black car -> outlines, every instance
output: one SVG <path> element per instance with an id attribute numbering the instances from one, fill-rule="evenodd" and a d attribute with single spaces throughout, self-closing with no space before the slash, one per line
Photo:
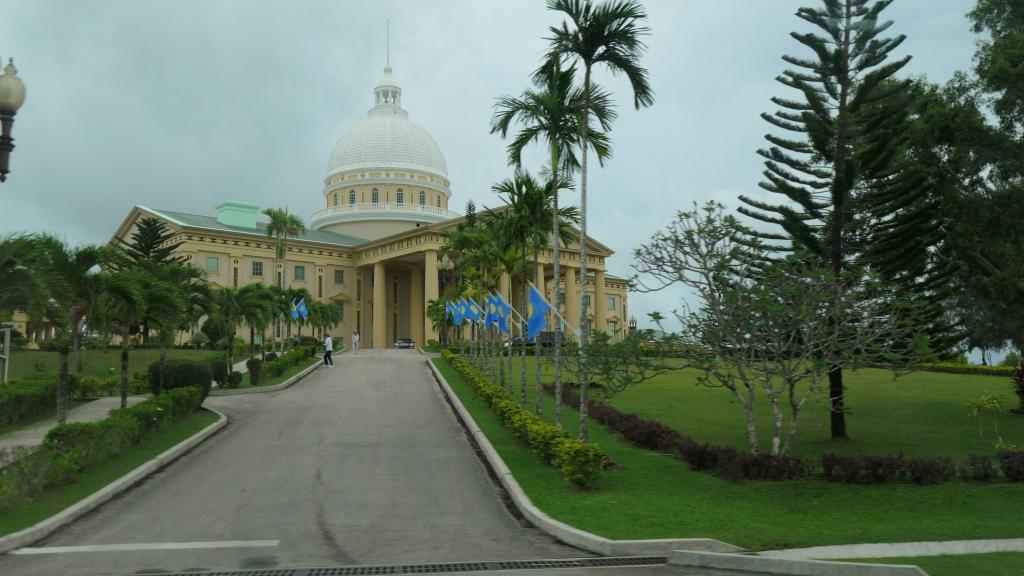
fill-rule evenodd
<path id="1" fill-rule="evenodd" d="M 394 347 L 397 349 L 413 349 L 416 347 L 413 339 L 403 337 L 395 340 Z"/>

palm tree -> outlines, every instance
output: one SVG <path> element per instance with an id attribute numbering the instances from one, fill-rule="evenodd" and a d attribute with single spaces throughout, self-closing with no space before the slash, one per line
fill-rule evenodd
<path id="1" fill-rule="evenodd" d="M 36 248 L 36 238 L 30 235 L 12 234 L 0 238 L 0 318 L 5 318 L 15 310 L 21 310 L 32 315 L 41 311 L 49 300 L 48 291 L 48 283 L 43 272 L 37 265 L 38 255 Z"/>
<path id="2" fill-rule="evenodd" d="M 139 324 L 145 315 L 146 307 L 145 274 L 137 269 L 129 269 L 102 273 L 98 277 L 98 286 L 95 293 L 96 297 L 92 307 L 94 313 L 89 322 L 106 325 L 109 329 L 116 329 L 121 342 L 121 408 L 127 407 L 128 374 L 130 339 L 131 327 Z"/>
<path id="3" fill-rule="evenodd" d="M 62 425 L 66 420 L 69 376 L 68 360 L 72 346 L 77 351 L 80 345 L 82 321 L 89 313 L 98 285 L 96 268 L 100 264 L 104 250 L 98 246 L 71 247 L 64 241 L 52 235 L 44 235 L 37 238 L 38 264 L 47 279 L 51 300 L 47 315 L 56 330 L 59 367 L 57 394 L 57 422 Z"/>
<path id="4" fill-rule="evenodd" d="M 523 307 L 527 301 L 526 270 L 526 255 L 532 243 L 534 277 L 532 282 L 542 288 L 544 280 L 535 276 L 539 263 L 539 247 L 549 242 L 551 229 L 544 224 L 554 218 L 550 184 L 541 185 L 527 170 L 517 170 L 513 178 L 504 180 L 491 187 L 509 206 L 506 224 L 507 234 L 520 238 L 523 244 L 520 254 L 522 259 L 521 267 L 520 302 Z M 560 221 L 559 241 L 565 245 L 573 239 L 570 224 L 577 222 L 578 214 L 576 207 L 560 208 Z M 526 386 L 526 318 L 523 314 L 520 331 L 522 343 L 520 382 L 520 403 L 525 403 L 527 397 Z M 535 395 L 535 414 L 542 415 L 541 374 L 541 364 L 539 355 L 536 360 Z M 562 190 L 571 188 L 571 181 L 565 177 L 556 186 Z"/>
<path id="5" fill-rule="evenodd" d="M 615 115 L 606 107 L 603 117 L 599 107 L 593 106 L 600 100 L 609 101 L 608 95 L 592 84 L 592 72 L 595 66 L 603 65 L 614 74 L 624 74 L 632 86 L 635 109 L 652 105 L 654 98 L 648 78 L 648 71 L 638 64 L 646 48 L 641 38 L 650 31 L 643 23 L 648 16 L 637 0 L 605 0 L 596 5 L 589 0 L 547 0 L 548 10 L 563 12 L 573 23 L 572 29 L 565 20 L 560 27 L 550 27 L 548 60 L 566 57 L 578 61 L 583 70 L 583 104 L 588 113 L 581 117 L 579 136 L 581 152 L 580 198 L 581 223 L 580 276 L 581 325 L 580 368 L 580 439 L 586 441 L 588 429 L 587 399 L 589 379 L 585 354 L 589 333 L 587 321 L 588 303 L 585 297 L 588 276 L 587 217 L 588 150 L 592 145 L 600 164 L 609 155 L 610 149 L 602 155 L 601 149 L 590 141 L 589 130 L 591 116 L 600 123 L 606 133 Z M 535 73 L 542 76 L 548 74 L 548 66 L 544 65 Z"/>
<path id="6" fill-rule="evenodd" d="M 577 155 L 582 120 L 586 108 L 581 92 L 573 87 L 575 66 L 562 70 L 560 59 L 554 58 L 547 65 L 547 73 L 536 81 L 539 91 L 527 90 L 518 98 L 505 95 L 497 100 L 495 116 L 492 120 L 492 133 L 497 132 L 504 138 L 515 123 L 521 129 L 507 146 L 511 164 L 518 168 L 522 165 L 522 152 L 528 144 L 543 140 L 548 148 L 550 159 L 553 212 L 551 237 L 557 237 L 559 233 L 558 188 L 559 174 L 568 174 L 579 167 Z M 555 424 L 561 428 L 560 396 L 561 392 L 561 338 L 555 337 Z M 560 293 L 560 247 L 558 242 L 553 242 L 554 276 L 556 294 Z M 589 130 L 588 139 L 595 150 L 606 150 L 606 137 L 600 132 Z M 556 323 L 556 332 L 561 333 L 561 325 Z"/>
<path id="7" fill-rule="evenodd" d="M 284 288 L 290 284 L 287 280 L 286 252 L 287 250 L 286 241 L 288 237 L 296 237 L 307 232 L 302 220 L 297 216 L 288 212 L 287 209 L 267 208 L 261 212 L 270 219 L 265 228 L 266 237 L 275 239 L 275 259 L 281 263 L 282 271 L 276 283 L 280 287 Z"/>
<path id="8" fill-rule="evenodd" d="M 233 356 L 234 340 L 238 329 L 244 324 L 261 327 L 266 318 L 268 306 L 267 300 L 262 293 L 262 287 L 258 284 L 251 284 L 238 289 L 229 287 L 213 291 L 213 312 L 210 319 L 221 326 L 226 334 L 225 355 L 229 373 L 233 368 Z"/>

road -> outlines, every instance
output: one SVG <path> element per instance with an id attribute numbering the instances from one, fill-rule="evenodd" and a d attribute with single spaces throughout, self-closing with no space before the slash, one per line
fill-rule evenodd
<path id="1" fill-rule="evenodd" d="M 294 387 L 275 393 L 208 398 L 207 405 L 226 413 L 232 422 L 225 430 L 122 496 L 30 548 L 0 556 L 0 574 L 25 576 L 48 575 L 106 575 L 326 566 L 578 558 L 589 554 L 557 543 L 534 528 L 523 527 L 505 508 L 483 466 L 469 444 L 426 367 L 424 357 L 413 351 L 365 351 L 338 357 L 336 368 L 320 368 Z M 636 569 L 636 574 L 699 574 L 667 567 Z M 585 574 L 607 569 L 574 569 L 565 573 Z"/>

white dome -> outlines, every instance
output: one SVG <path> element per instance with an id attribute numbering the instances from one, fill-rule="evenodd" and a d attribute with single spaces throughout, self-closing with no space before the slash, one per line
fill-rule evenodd
<path id="1" fill-rule="evenodd" d="M 440 148 L 433 138 L 421 127 L 398 115 L 376 115 L 371 112 L 370 116 L 346 131 L 336 143 L 328 164 L 328 175 L 355 169 L 390 168 L 421 170 L 447 179 L 446 163 Z"/>
<path id="2" fill-rule="evenodd" d="M 368 112 L 368 117 L 345 132 L 337 142 L 328 162 L 328 178 L 333 174 L 357 170 L 380 168 L 390 168 L 419 170 L 447 179 L 446 162 L 439 146 L 426 130 L 408 120 L 408 114 L 401 106 L 401 90 L 391 78 L 391 70 L 388 66 L 385 70 L 385 78 L 375 87 L 376 106 Z"/>

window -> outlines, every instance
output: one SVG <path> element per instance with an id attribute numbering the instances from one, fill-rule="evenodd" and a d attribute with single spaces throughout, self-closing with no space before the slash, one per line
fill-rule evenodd
<path id="1" fill-rule="evenodd" d="M 337 306 L 339 313 L 339 322 L 344 322 L 344 311 L 345 309 L 344 302 L 339 302 L 338 301 Z"/>
<path id="2" fill-rule="evenodd" d="M 618 323 L 615 321 L 611 321 L 608 323 L 609 333 L 614 336 L 618 333 Z"/>
<path id="3" fill-rule="evenodd" d="M 441 208 L 441 197 L 439 196 L 437 196 L 436 201 L 436 207 Z"/>
<path id="4" fill-rule="evenodd" d="M 349 204 L 352 205 L 356 203 L 356 193 L 354 190 L 350 190 L 349 193 Z"/>
<path id="5" fill-rule="evenodd" d="M 419 195 L 419 205 L 421 206 L 425 206 L 426 198 L 425 192 L 420 190 Z"/>
<path id="6" fill-rule="evenodd" d="M 207 271 L 210 273 L 218 273 L 219 267 L 219 262 L 217 257 L 207 257 Z"/>
<path id="7" fill-rule="evenodd" d="M 263 277 L 263 262 L 253 261 L 252 264 L 252 276 L 257 277 Z"/>
<path id="8" fill-rule="evenodd" d="M 396 199 L 396 203 L 399 204 L 403 204 L 404 202 L 404 192 L 402 189 L 398 189 L 397 192 Z"/>
<path id="9" fill-rule="evenodd" d="M 361 280 L 357 280 L 356 291 L 356 296 L 357 300 L 361 300 Z"/>
<path id="10" fill-rule="evenodd" d="M 374 205 L 379 203 L 379 191 L 376 189 L 372 189 L 371 196 L 371 201 Z"/>
<path id="11" fill-rule="evenodd" d="M 399 299 L 399 286 L 398 282 L 394 282 L 393 285 L 393 302 L 398 305 Z"/>
<path id="12" fill-rule="evenodd" d="M 234 267 L 233 268 L 233 287 L 236 288 L 238 287 L 238 267 L 236 266 Z"/>
<path id="13" fill-rule="evenodd" d="M 305 270 L 304 266 L 294 266 L 294 280 L 305 280 Z"/>
<path id="14" fill-rule="evenodd" d="M 334 284 L 344 284 L 344 270 L 334 270 Z"/>
<path id="15" fill-rule="evenodd" d="M 339 202 L 338 192 L 334 192 L 333 197 L 333 204 L 334 206 L 338 206 Z"/>
<path id="16" fill-rule="evenodd" d="M 323 275 L 321 274 L 322 275 L 318 275 L 318 297 L 321 298 L 323 297 Z"/>
<path id="17" fill-rule="evenodd" d="M 591 298 L 590 294 L 584 294 L 583 299 L 583 305 L 589 308 L 591 304 Z"/>
<path id="18" fill-rule="evenodd" d="M 609 311 L 617 309 L 617 300 L 615 296 L 608 296 L 606 300 L 607 308 Z"/>

